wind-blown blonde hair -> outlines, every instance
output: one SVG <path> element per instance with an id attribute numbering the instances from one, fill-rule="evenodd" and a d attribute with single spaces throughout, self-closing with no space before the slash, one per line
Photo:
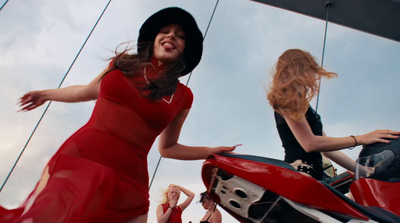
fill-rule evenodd
<path id="1" fill-rule="evenodd" d="M 161 196 L 162 197 L 161 202 L 161 204 L 165 204 L 168 203 L 168 199 L 167 195 L 170 189 L 174 187 L 175 188 L 179 191 L 179 195 L 181 192 L 181 191 L 178 186 L 179 185 L 170 184 L 167 189 L 164 190 Z"/>
<path id="2" fill-rule="evenodd" d="M 321 77 L 326 77 L 328 78 L 337 77 L 337 74 L 332 72 L 328 72 L 318 65 L 314 57 L 308 52 L 297 49 L 289 49 L 280 56 L 273 71 L 273 80 L 269 91 L 267 95 L 270 104 L 277 113 L 297 121 L 301 120 L 308 108 L 309 103 L 314 96 L 318 93 L 318 84 Z"/>

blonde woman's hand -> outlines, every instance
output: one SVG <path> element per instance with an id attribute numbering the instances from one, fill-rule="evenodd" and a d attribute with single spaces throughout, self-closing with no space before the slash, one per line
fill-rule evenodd
<path id="1" fill-rule="evenodd" d="M 22 108 L 18 111 L 29 111 L 34 109 L 44 104 L 47 100 L 45 97 L 44 92 L 42 91 L 30 91 L 22 96 L 20 99 L 19 106 Z"/>
<path id="2" fill-rule="evenodd" d="M 178 199 L 179 198 L 175 197 L 170 201 L 170 207 L 175 208 L 177 205 Z"/>
<path id="3" fill-rule="evenodd" d="M 375 130 L 375 131 L 362 135 L 356 136 L 357 144 L 360 145 L 367 145 L 379 142 L 382 143 L 390 143 L 390 140 L 388 139 L 398 139 L 400 136 L 400 132 L 396 131 L 388 130 Z"/>

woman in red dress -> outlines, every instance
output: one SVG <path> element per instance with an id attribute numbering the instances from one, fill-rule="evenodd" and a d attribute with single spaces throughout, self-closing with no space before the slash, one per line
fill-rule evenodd
<path id="1" fill-rule="evenodd" d="M 28 92 L 21 99 L 21 110 L 28 111 L 37 108 L 47 101 L 74 102 L 97 100 L 90 120 L 67 140 L 50 160 L 44 169 L 43 174 L 36 187 L 24 203 L 18 209 L 8 210 L 0 207 L 0 223 L 32 222 L 37 223 L 102 223 L 146 222 L 149 207 L 147 155 L 157 136 L 159 136 L 159 152 L 164 157 L 187 160 L 204 159 L 210 154 L 233 150 L 235 147 L 190 147 L 178 143 L 181 128 L 189 112 L 193 98 L 191 90 L 179 82 L 178 78 L 191 72 L 201 60 L 203 37 L 193 17 L 187 12 L 179 8 L 166 8 L 150 16 L 142 26 L 139 33 L 137 54 L 130 54 L 126 51 L 117 54 L 112 60 L 109 66 L 87 85 L 72 86 L 63 88 Z"/>
<path id="2" fill-rule="evenodd" d="M 189 190 L 181 186 L 172 184 L 164 191 L 162 202 L 157 207 L 157 211 L 156 211 L 158 223 L 182 223 L 182 213 L 190 204 L 194 198 L 195 194 Z M 180 197 L 181 192 L 185 194 L 187 197 L 184 202 L 178 205 L 178 201 Z"/>

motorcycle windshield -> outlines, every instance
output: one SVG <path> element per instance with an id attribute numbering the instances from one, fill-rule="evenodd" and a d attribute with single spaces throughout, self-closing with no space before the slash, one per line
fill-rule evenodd
<path id="1" fill-rule="evenodd" d="M 379 176 L 388 175 L 387 171 L 389 168 L 394 162 L 396 157 L 395 156 L 394 152 L 390 150 L 386 150 L 372 155 L 361 157 L 360 156 L 357 160 L 356 173 L 356 179 L 364 178 L 366 177 L 376 179 L 380 179 L 381 177 Z"/>

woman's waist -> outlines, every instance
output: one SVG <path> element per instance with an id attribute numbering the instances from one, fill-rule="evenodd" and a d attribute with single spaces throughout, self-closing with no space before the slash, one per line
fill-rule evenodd
<path id="1" fill-rule="evenodd" d="M 291 149 L 285 148 L 285 161 L 290 163 L 300 159 L 307 162 L 312 163 L 319 166 L 322 166 L 322 156 L 320 152 L 314 152 L 308 153 L 301 148 L 297 149 Z"/>
<path id="2" fill-rule="evenodd" d="M 138 111 L 129 107 L 104 99 L 102 99 L 101 103 L 97 102 L 95 107 L 88 123 L 90 127 L 98 129 L 102 129 L 109 132 L 112 132 L 118 135 L 125 135 L 129 138 L 136 135 L 141 135 L 139 134 L 155 137 L 163 130 L 163 126 L 148 117 L 145 117 L 142 113 L 145 111 Z M 146 112 L 150 114 L 150 111 Z"/>
<path id="3" fill-rule="evenodd" d="M 110 156 L 99 158 L 101 153 L 94 156 L 88 156 L 84 153 L 79 156 L 69 154 L 64 152 L 60 152 L 50 160 L 49 164 L 51 172 L 58 171 L 61 169 L 70 169 L 68 165 L 78 169 L 82 171 L 95 172 L 101 172 L 103 173 L 111 171 L 127 181 L 134 181 L 144 185 L 148 185 L 148 178 L 147 159 L 139 160 L 141 159 L 132 159 L 132 157 L 126 157 L 125 155 L 124 160 L 119 158 Z"/>
<path id="4" fill-rule="evenodd" d="M 86 126 L 84 126 L 68 139 L 61 147 L 57 154 L 60 154 L 77 157 L 89 160 L 108 167 L 118 172 L 124 173 L 133 178 L 139 174 L 147 173 L 147 159 L 148 153 L 153 143 L 131 143 L 117 135 L 111 134 L 107 132 Z M 134 173 L 138 171 L 141 173 Z"/>
<path id="5" fill-rule="evenodd" d="M 108 144 L 112 141 L 112 142 L 125 145 L 132 148 L 144 150 L 148 152 L 155 140 L 158 135 L 146 130 L 146 127 L 140 128 L 130 128 L 123 126 L 117 127 L 113 125 L 108 125 L 99 121 L 95 120 L 91 120 L 79 130 L 81 131 L 90 132 L 91 138 L 96 138 L 97 141 L 103 141 L 103 143 Z"/>

